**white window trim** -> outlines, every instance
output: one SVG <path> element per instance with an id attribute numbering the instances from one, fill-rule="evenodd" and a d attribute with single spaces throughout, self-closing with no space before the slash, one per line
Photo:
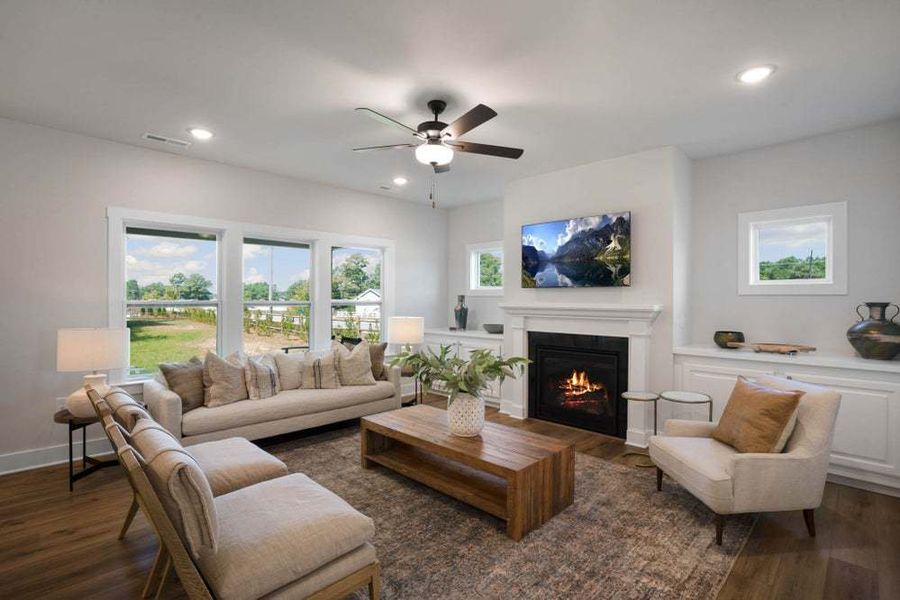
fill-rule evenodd
<path id="1" fill-rule="evenodd" d="M 396 242 L 390 239 L 254 224 L 192 216 L 112 207 L 107 208 L 108 232 L 108 322 L 110 327 L 121 327 L 125 322 L 125 254 L 125 226 L 142 226 L 184 231 L 216 233 L 218 239 L 217 256 L 218 298 L 218 352 L 227 355 L 242 348 L 243 334 L 243 241 L 246 237 L 305 243 L 309 244 L 311 250 L 310 273 L 311 308 L 310 345 L 312 350 L 324 350 L 330 347 L 331 315 L 331 246 L 353 246 L 375 248 L 382 250 L 382 319 L 384 324 L 394 314 L 395 298 L 395 268 Z M 111 381 L 130 381 L 126 369 L 110 372 Z M 382 326 L 382 337 L 386 328 Z"/>
<path id="2" fill-rule="evenodd" d="M 467 281 L 468 295 L 473 296 L 503 296 L 503 286 L 497 287 L 483 287 L 478 285 L 479 273 L 479 264 L 474 260 L 474 256 L 478 253 L 488 250 L 497 250 L 504 251 L 504 245 L 502 240 L 498 241 L 470 244 L 466 246 Z M 505 264 L 505 252 L 502 262 Z"/>
<path id="3" fill-rule="evenodd" d="M 738 295 L 843 295 L 848 293 L 847 207 L 846 201 L 745 213 L 738 214 Z M 803 281 L 794 280 L 784 281 L 758 281 L 757 238 L 759 225 L 781 221 L 806 221 L 825 219 L 830 223 L 827 263 L 827 276 L 825 280 Z"/>

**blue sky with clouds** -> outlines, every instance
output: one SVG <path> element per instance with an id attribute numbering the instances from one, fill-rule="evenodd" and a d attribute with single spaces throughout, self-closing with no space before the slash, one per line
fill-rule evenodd
<path id="1" fill-rule="evenodd" d="M 274 283 L 277 290 L 284 291 L 292 284 L 298 281 L 309 279 L 310 271 L 310 250 L 306 248 L 299 248 L 250 244 L 244 244 L 243 256 L 244 260 L 243 282 L 248 283 L 261 282 Z"/>
<path id="2" fill-rule="evenodd" d="M 759 262 L 774 261 L 790 256 L 807 259 L 812 251 L 814 257 L 826 256 L 828 241 L 828 224 L 819 220 L 818 222 L 803 222 L 775 224 L 758 227 L 758 258 Z"/>
<path id="3" fill-rule="evenodd" d="M 584 230 L 601 228 L 619 217 L 630 218 L 630 213 L 612 213 L 596 216 L 557 221 L 522 226 L 522 245 L 530 245 L 551 255 L 555 252 L 558 247 L 566 242 L 576 233 Z"/>
<path id="4" fill-rule="evenodd" d="M 126 237 L 126 271 L 127 279 L 136 279 L 141 287 L 156 282 L 167 284 L 172 275 L 179 272 L 189 275 L 199 273 L 214 283 L 215 290 L 216 276 L 216 242 L 211 240 L 180 239 L 160 236 L 140 235 L 129 233 Z"/>

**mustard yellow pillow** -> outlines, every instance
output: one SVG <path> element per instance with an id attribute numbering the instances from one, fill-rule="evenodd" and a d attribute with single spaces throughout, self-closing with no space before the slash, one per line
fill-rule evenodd
<path id="1" fill-rule="evenodd" d="M 743 377 L 738 377 L 737 381 L 717 427 L 712 432 L 713 438 L 734 448 L 742 453 L 776 453 L 782 450 L 796 420 L 796 413 L 803 391 L 787 391 L 766 387 L 749 381 Z"/>

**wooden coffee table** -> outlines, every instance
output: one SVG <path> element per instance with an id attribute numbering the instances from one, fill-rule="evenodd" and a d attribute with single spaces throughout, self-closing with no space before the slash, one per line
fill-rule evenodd
<path id="1" fill-rule="evenodd" d="M 574 445 L 553 438 L 493 423 L 486 423 L 480 436 L 472 438 L 457 437 L 449 434 L 446 411 L 426 405 L 419 405 L 361 418 L 361 460 L 364 468 L 381 465 L 506 521 L 508 536 L 517 541 L 572 504 L 574 497 Z"/>

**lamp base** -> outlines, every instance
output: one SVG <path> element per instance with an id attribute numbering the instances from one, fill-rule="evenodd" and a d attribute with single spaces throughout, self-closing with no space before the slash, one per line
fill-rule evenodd
<path id="1" fill-rule="evenodd" d="M 96 413 L 87 394 L 85 386 L 75 391 L 67 397 L 65 404 L 66 409 L 75 417 L 84 418 L 96 417 Z M 91 385 L 102 397 L 108 392 L 109 388 L 106 382 L 107 378 L 107 374 L 92 374 L 90 375 L 85 375 L 83 381 L 83 386 Z"/>

